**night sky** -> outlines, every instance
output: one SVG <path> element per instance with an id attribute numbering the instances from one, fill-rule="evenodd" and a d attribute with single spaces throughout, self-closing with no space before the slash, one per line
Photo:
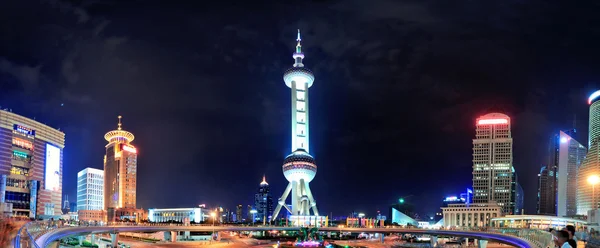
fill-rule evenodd
<path id="1" fill-rule="evenodd" d="M 316 81 L 310 90 L 311 150 L 320 168 L 311 187 L 321 212 L 338 216 L 357 211 L 373 214 L 404 196 L 424 210 L 424 214 L 438 210 L 444 195 L 461 193 L 471 185 L 472 147 L 476 118 L 491 109 L 501 109 L 512 118 L 514 164 L 525 192 L 526 213 L 534 213 L 539 165 L 546 162 L 548 140 L 552 131 L 577 127 L 579 141 L 587 145 L 587 96 L 600 87 L 600 5 L 595 1 L 504 0 L 500 1 L 439 0 L 321 1 L 198 1 L 0 1 L 0 106 L 65 131 L 63 191 L 73 201 L 76 197 L 76 172 L 86 167 L 103 168 L 104 133 L 117 127 L 117 115 L 123 115 L 123 128 L 137 135 L 134 143 L 138 148 L 138 207 L 192 207 L 202 204 L 232 208 L 237 204 L 249 205 L 264 173 L 277 200 L 287 184 L 281 170 L 282 159 L 290 152 L 290 91 L 282 80 L 283 72 L 291 66 L 297 28 L 302 30 L 306 67 L 314 71 Z"/>

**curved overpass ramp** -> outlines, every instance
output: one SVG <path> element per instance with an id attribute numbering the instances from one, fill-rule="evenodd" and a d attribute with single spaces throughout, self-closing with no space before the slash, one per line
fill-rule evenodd
<path id="1" fill-rule="evenodd" d="M 229 226 L 131 226 L 95 226 L 93 227 L 71 227 L 56 229 L 44 234 L 36 239 L 35 242 L 39 247 L 45 247 L 54 241 L 71 236 L 81 236 L 90 234 L 103 233 L 138 232 L 182 231 L 203 231 L 207 232 L 216 231 L 269 231 L 273 230 L 282 231 L 295 231 L 300 229 L 297 227 L 251 227 Z M 443 236 L 462 237 L 483 240 L 493 241 L 521 248 L 537 247 L 533 243 L 521 238 L 498 233 L 479 232 L 467 231 L 441 230 L 415 229 L 391 228 L 349 228 L 323 227 L 318 231 L 332 232 L 377 233 L 389 234 L 391 233 L 414 234 L 420 235 L 425 234 L 435 236 Z"/>

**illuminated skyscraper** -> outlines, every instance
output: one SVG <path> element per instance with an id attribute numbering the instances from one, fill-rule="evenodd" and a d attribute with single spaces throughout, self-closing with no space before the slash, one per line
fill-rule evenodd
<path id="1" fill-rule="evenodd" d="M 104 171 L 102 170 L 91 168 L 86 168 L 77 173 L 77 204 L 78 208 L 77 211 L 82 210 L 104 210 Z"/>
<path id="2" fill-rule="evenodd" d="M 131 143 L 134 139 L 134 135 L 127 131 L 121 129 L 121 116 L 119 116 L 118 128 L 105 134 L 105 139 L 109 142 L 106 146 L 106 154 L 104 158 L 104 207 L 107 212 L 108 220 L 114 220 L 117 210 L 122 208 L 131 209 L 136 209 L 136 193 L 137 159 L 137 149 Z"/>
<path id="3" fill-rule="evenodd" d="M 598 208 L 599 197 L 598 185 L 589 180 L 590 178 L 600 176 L 600 100 L 600 90 L 590 95 L 588 99 L 588 104 L 590 104 L 589 117 L 589 138 L 588 142 L 589 146 L 588 151 L 584 160 L 578 171 L 577 178 L 577 215 L 587 215 L 589 210 L 594 210 Z"/>
<path id="4" fill-rule="evenodd" d="M 588 99 L 588 104 L 590 105 L 589 114 L 589 123 L 588 146 L 591 147 L 592 143 L 596 138 L 600 137 L 600 100 L 600 89 L 590 95 Z"/>
<path id="5" fill-rule="evenodd" d="M 254 206 L 257 211 L 257 216 L 256 216 L 259 220 L 259 222 L 266 221 L 270 221 L 271 215 L 273 211 L 273 205 L 272 198 L 269 185 L 266 181 L 265 175 L 261 183 L 255 196 L 255 206 Z"/>
<path id="6" fill-rule="evenodd" d="M 291 148 L 292 153 L 285 158 L 282 169 L 285 176 L 289 183 L 282 196 L 278 201 L 278 204 L 273 214 L 274 220 L 283 206 L 290 214 L 290 219 L 294 225 L 304 225 L 307 223 L 314 225 L 318 222 L 322 222 L 325 218 L 319 215 L 316 203 L 310 189 L 309 184 L 314 178 L 317 171 L 317 167 L 314 159 L 309 153 L 309 110 L 308 103 L 309 97 L 308 90 L 313 84 L 314 80 L 314 76 L 312 72 L 304 67 L 303 61 L 304 57 L 302 50 L 300 32 L 298 29 L 296 50 L 293 56 L 295 62 L 292 67 L 285 72 L 283 77 L 286 84 L 291 90 Z M 291 209 L 287 208 L 286 199 L 290 196 L 292 205 Z"/>
<path id="7" fill-rule="evenodd" d="M 576 215 L 577 211 L 577 174 L 579 169 L 585 158 L 588 149 L 580 143 L 574 138 L 575 130 L 570 130 L 568 131 L 560 131 L 554 135 L 552 143 L 555 147 L 551 151 L 550 163 L 551 167 L 556 169 L 556 201 L 557 216 L 562 217 L 570 216 L 571 217 Z"/>
<path id="8" fill-rule="evenodd" d="M 512 153 L 512 141 L 510 123 L 510 119 L 507 115 L 499 113 L 492 113 L 479 117 L 476 122 L 476 137 L 473 141 L 473 186 L 474 194 L 473 203 L 487 203 L 494 201 L 503 208 L 503 213 L 510 214 L 515 213 L 516 201 L 516 195 L 517 185 L 512 181 L 515 180 Z"/>
<path id="9" fill-rule="evenodd" d="M 22 216 L 36 218 L 45 218 L 56 217 L 61 214 L 63 158 L 63 149 L 65 145 L 65 134 L 61 131 L 31 119 L 18 115 L 6 110 L 0 110 L 0 211 L 11 212 L 13 216 Z"/>

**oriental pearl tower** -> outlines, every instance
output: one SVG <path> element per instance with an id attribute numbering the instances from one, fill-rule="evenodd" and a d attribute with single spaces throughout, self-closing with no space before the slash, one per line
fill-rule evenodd
<path id="1" fill-rule="evenodd" d="M 273 214 L 274 220 L 283 206 L 290 214 L 289 219 L 296 225 L 313 225 L 322 221 L 323 217 L 319 215 L 316 203 L 310 189 L 309 184 L 314 178 L 317 171 L 317 167 L 314 159 L 309 153 L 309 119 L 308 96 L 308 90 L 313 84 L 314 80 L 314 76 L 312 72 L 304 67 L 302 62 L 304 55 L 302 52 L 300 30 L 298 30 L 296 50 L 293 54 L 295 62 L 292 67 L 285 72 L 283 76 L 285 83 L 291 90 L 291 127 L 292 153 L 285 158 L 282 167 L 283 173 L 289 183 L 282 196 L 278 201 L 278 204 Z M 291 210 L 286 203 L 288 196 L 291 198 Z"/>

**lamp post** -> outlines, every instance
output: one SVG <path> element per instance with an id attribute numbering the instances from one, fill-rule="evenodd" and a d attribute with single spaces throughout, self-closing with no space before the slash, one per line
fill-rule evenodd
<path id="1" fill-rule="evenodd" d="M 216 214 L 215 212 L 211 212 L 210 215 L 213 219 L 212 230 L 213 228 L 212 232 L 211 243 L 213 238 L 214 238 L 215 230 L 215 224 Z"/>
<path id="2" fill-rule="evenodd" d="M 598 208 L 597 202 L 595 200 L 595 185 L 599 183 L 600 181 L 600 177 L 599 177 L 595 175 L 592 175 L 588 177 L 587 182 L 592 185 L 593 190 L 592 195 L 592 199 L 593 207 L 592 209 L 594 210 Z"/>
<path id="3" fill-rule="evenodd" d="M 251 213 L 253 217 L 252 224 L 254 225 L 256 218 L 255 216 L 257 212 L 257 210 L 253 209 L 249 212 Z"/>

